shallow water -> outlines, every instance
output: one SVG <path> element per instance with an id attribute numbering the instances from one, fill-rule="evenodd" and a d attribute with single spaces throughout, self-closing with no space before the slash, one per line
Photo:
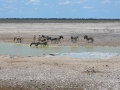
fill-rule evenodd
<path id="1" fill-rule="evenodd" d="M 119 54 L 120 54 L 120 47 L 111 47 L 93 46 L 88 47 L 84 46 L 86 47 L 82 46 L 65 46 L 53 47 L 47 46 L 49 47 L 36 47 L 34 46 L 30 47 L 29 44 L 24 44 L 8 43 L 0 43 L 0 55 L 11 55 L 26 56 L 35 56 L 44 55 L 48 55 L 52 53 L 60 56 L 69 56 L 83 58 L 97 58 L 101 57 L 99 58 L 104 57 L 102 58 L 107 57 L 115 56 Z"/>
<path id="2" fill-rule="evenodd" d="M 81 53 L 63 53 L 58 55 L 64 57 L 69 57 L 82 58 L 88 58 L 89 60 L 89 58 L 93 59 L 97 58 L 106 59 L 110 59 L 110 58 L 120 55 L 117 53 L 107 53 L 93 52 L 85 52 Z"/>

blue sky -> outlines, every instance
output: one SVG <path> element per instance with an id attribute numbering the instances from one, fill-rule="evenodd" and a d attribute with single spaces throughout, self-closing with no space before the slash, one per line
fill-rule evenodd
<path id="1" fill-rule="evenodd" d="M 120 0 L 0 0 L 0 18 L 105 18 L 120 19 Z"/>

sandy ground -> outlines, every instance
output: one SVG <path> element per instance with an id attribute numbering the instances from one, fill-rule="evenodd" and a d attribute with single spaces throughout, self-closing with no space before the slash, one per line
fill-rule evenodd
<path id="1" fill-rule="evenodd" d="M 92 45 L 97 46 L 120 46 L 120 36 L 119 38 L 120 30 L 120 23 L 116 22 L 112 23 L 0 23 L 0 41 L 3 42 L 14 42 L 14 37 L 18 37 L 19 36 L 23 37 L 23 43 L 27 43 L 30 44 L 33 40 L 33 36 L 36 35 L 38 39 L 38 35 L 47 35 L 53 37 L 57 37 L 61 35 L 65 38 L 60 41 L 63 42 L 55 45 L 54 46 L 58 45 L 61 46 L 72 46 L 76 45 L 83 46 L 88 45 L 88 46 Z M 86 43 L 86 41 L 87 40 L 83 39 L 84 35 L 92 36 L 94 39 L 94 43 Z M 72 36 L 79 36 L 78 42 L 76 43 L 71 43 L 71 39 L 69 38 Z M 49 45 L 53 45 L 50 43 L 49 41 Z"/>
<path id="2" fill-rule="evenodd" d="M 73 58 L 69 58 L 53 56 L 31 57 L 13 56 L 9 56 L 1 55 L 0 58 L 0 90 L 120 90 L 120 56 L 115 57 L 110 59 L 87 59 Z M 120 39 L 119 35 L 120 23 L 116 22 L 114 23 L 16 23 L 18 24 L 12 23 L 1 23 L 0 26 L 0 42 L 14 42 L 13 38 L 17 36 L 21 36 L 25 39 L 23 39 L 23 43 L 31 43 L 33 40 L 33 35 L 48 35 L 54 37 L 61 35 L 63 35 L 64 39 L 58 44 L 51 44 L 49 41 L 49 45 L 70 46 L 77 45 L 81 46 L 85 45 L 90 46 L 120 46 Z M 87 42 L 83 38 L 86 33 L 89 36 L 91 36 L 95 39 L 94 43 L 85 43 Z M 71 34 L 73 36 L 79 36 L 78 42 L 76 43 L 71 43 L 70 38 Z"/>
<path id="3" fill-rule="evenodd" d="M 0 56 L 0 90 L 120 90 L 120 59 L 119 61 L 120 56 L 112 59 L 86 59 L 68 58 L 64 58 L 51 56 L 43 57 L 27 57 L 7 56 Z"/>

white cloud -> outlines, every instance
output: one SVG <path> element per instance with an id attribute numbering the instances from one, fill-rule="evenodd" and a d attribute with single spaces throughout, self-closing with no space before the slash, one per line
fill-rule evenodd
<path id="1" fill-rule="evenodd" d="M 76 12 L 78 10 L 72 10 L 72 12 Z"/>
<path id="2" fill-rule="evenodd" d="M 116 6 L 120 4 L 120 1 L 116 1 L 115 3 L 115 7 Z"/>
<path id="3" fill-rule="evenodd" d="M 75 4 L 80 4 L 85 2 L 89 0 L 80 0 L 75 2 L 71 1 L 60 2 L 58 3 L 62 5 Z"/>
<path id="4" fill-rule="evenodd" d="M 4 0 L 8 3 L 13 3 L 17 2 L 17 0 Z"/>
<path id="5" fill-rule="evenodd" d="M 34 10 L 38 10 L 38 8 L 34 8 Z"/>
<path id="6" fill-rule="evenodd" d="M 40 1 L 41 0 L 31 0 L 28 2 L 35 3 L 36 3 Z"/>
<path id="7" fill-rule="evenodd" d="M 25 0 L 21 0 L 21 2 L 25 2 Z"/>
<path id="8" fill-rule="evenodd" d="M 43 5 L 48 6 L 50 4 L 45 4 Z"/>
<path id="9" fill-rule="evenodd" d="M 78 3 L 79 4 L 84 2 L 82 1 L 77 1 L 79 2 L 75 2 L 73 3 Z"/>
<path id="10" fill-rule="evenodd" d="M 40 1 L 40 0 L 28 0 L 30 1 L 25 4 L 29 4 L 38 5 Z"/>
<path id="11" fill-rule="evenodd" d="M 80 0 L 76 2 L 72 2 L 78 4 L 80 4 L 88 1 L 90 0 Z"/>
<path id="12" fill-rule="evenodd" d="M 0 10 L 5 10 L 1 8 L 0 8 Z"/>
<path id="13" fill-rule="evenodd" d="M 61 12 L 57 11 L 56 14 L 59 14 Z"/>
<path id="14" fill-rule="evenodd" d="M 58 4 L 65 4 L 63 5 L 67 4 L 70 4 L 72 2 L 68 1 L 64 1 L 66 2 L 61 2 Z"/>
<path id="15" fill-rule="evenodd" d="M 85 6 L 82 8 L 88 9 L 92 9 L 94 7 Z"/>
<path id="16" fill-rule="evenodd" d="M 101 3 L 103 4 L 110 3 L 112 2 L 109 0 L 103 0 Z"/>
<path id="17" fill-rule="evenodd" d="M 4 8 L 11 9 L 12 9 L 16 10 L 17 8 L 12 5 L 6 5 L 8 4 L 4 5 Z"/>

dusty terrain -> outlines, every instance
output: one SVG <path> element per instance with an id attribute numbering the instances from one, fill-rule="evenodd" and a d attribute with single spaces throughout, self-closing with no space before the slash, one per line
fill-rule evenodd
<path id="1" fill-rule="evenodd" d="M 111 59 L 86 59 L 68 58 L 64 58 L 51 56 L 47 57 L 28 57 L 8 56 L 0 56 L 0 90 L 119 90 L 120 88 L 120 61 L 119 59 L 120 57 L 118 57 Z"/>
<path id="2" fill-rule="evenodd" d="M 0 58 L 0 90 L 120 90 L 120 56 L 115 57 L 110 59 L 88 59 L 72 58 L 52 56 L 45 56 L 39 57 L 33 56 L 35 57 L 9 56 L 1 55 Z M 120 27 L 120 23 L 116 22 L 115 23 L 111 23 L 107 22 L 109 23 L 0 23 L 0 42 L 13 42 L 15 43 L 13 39 L 17 36 L 22 36 L 23 38 L 23 43 L 27 43 L 30 44 L 33 40 L 33 35 L 36 35 L 38 38 L 38 35 L 46 35 L 54 37 L 61 35 L 65 36 L 64 37 L 59 44 L 51 44 L 49 41 L 49 45 L 70 46 L 76 45 L 83 46 L 87 45 L 88 46 L 120 46 L 120 36 L 119 38 L 120 30 L 119 32 Z M 93 37 L 95 41 L 93 42 L 95 43 L 85 43 L 87 42 L 83 38 L 86 34 Z M 72 36 L 79 36 L 78 42 L 76 43 L 71 43 L 70 37 Z"/>
<path id="3" fill-rule="evenodd" d="M 66 46 L 77 45 L 81 46 L 88 45 L 107 46 L 120 46 L 120 36 L 119 38 L 120 30 L 120 23 L 116 22 L 112 23 L 0 23 L 0 41 L 3 42 L 14 42 L 14 37 L 18 37 L 19 36 L 23 37 L 23 43 L 27 43 L 30 44 L 33 40 L 33 36 L 36 35 L 38 39 L 39 34 L 40 35 L 47 35 L 53 37 L 57 37 L 61 35 L 63 35 L 64 39 L 61 40 L 62 43 L 59 44 L 59 46 Z M 84 35 L 92 36 L 94 39 L 94 43 L 86 43 L 86 40 L 82 37 L 84 37 Z M 69 38 L 72 36 L 79 36 L 78 42 L 76 43 L 71 43 L 71 39 Z M 49 41 L 49 45 L 53 45 L 50 43 Z M 56 43 L 55 47 L 57 45 Z"/>

